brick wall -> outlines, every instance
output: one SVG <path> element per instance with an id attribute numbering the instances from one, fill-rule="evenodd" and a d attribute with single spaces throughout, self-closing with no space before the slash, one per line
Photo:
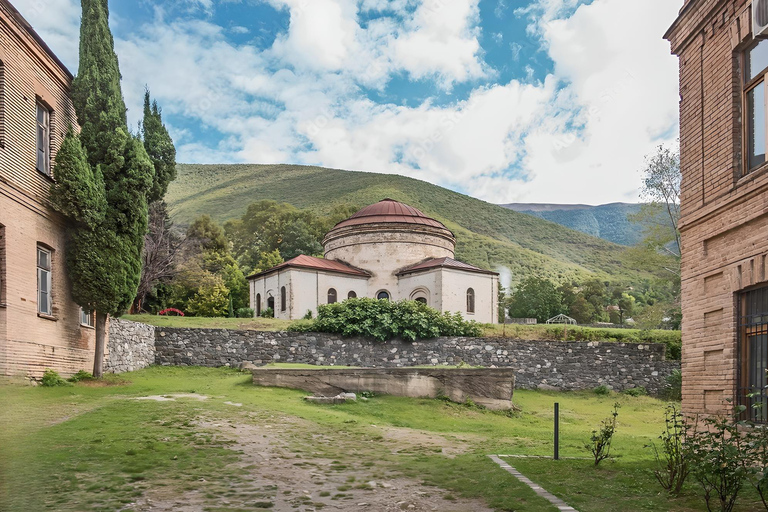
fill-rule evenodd
<path id="1" fill-rule="evenodd" d="M 681 233 L 682 237 L 683 371 L 683 407 L 688 413 L 720 413 L 730 408 L 727 400 L 735 397 L 738 372 L 737 298 L 740 291 L 767 283 L 765 262 L 768 252 L 768 166 L 746 174 L 742 162 L 742 91 L 741 54 L 752 41 L 749 0 L 689 0 L 666 36 L 680 61 L 681 166 L 683 175 Z"/>
<path id="2" fill-rule="evenodd" d="M 46 200 L 53 180 L 36 170 L 36 117 L 37 101 L 43 101 L 52 111 L 50 148 L 52 162 L 69 125 L 75 122 L 74 110 L 69 95 L 71 75 L 56 59 L 6 0 L 0 0 L 0 62 L 2 66 L 0 110 L 0 225 L 3 232 L 0 240 L 0 375 L 22 374 L 38 378 L 46 368 L 52 368 L 66 375 L 93 366 L 94 329 L 80 326 L 80 310 L 70 297 L 70 285 L 66 276 L 64 254 L 66 229 L 62 218 L 50 209 Z M 37 285 L 36 252 L 39 243 L 52 249 L 52 288 L 53 314 L 49 319 L 37 315 Z"/>

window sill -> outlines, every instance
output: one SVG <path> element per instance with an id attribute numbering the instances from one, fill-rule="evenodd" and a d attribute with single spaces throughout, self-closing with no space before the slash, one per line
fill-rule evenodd
<path id="1" fill-rule="evenodd" d="M 757 178 L 768 172 L 768 162 L 767 162 L 749 171 L 746 174 L 737 179 L 736 184 L 736 189 L 744 185 L 744 184 Z"/>
<path id="2" fill-rule="evenodd" d="M 80 324 L 80 327 L 84 329 L 94 330 L 95 332 L 95 328 L 94 326 L 90 326 L 85 324 Z"/>
<path id="3" fill-rule="evenodd" d="M 45 314 L 43 313 L 39 313 L 36 315 L 40 318 L 51 321 L 58 321 L 58 318 L 54 316 Z"/>
<path id="4" fill-rule="evenodd" d="M 6 308 L 8 307 L 7 303 L 0 303 L 0 308 Z"/>
<path id="5" fill-rule="evenodd" d="M 53 177 L 51 175 L 39 170 L 39 169 L 36 168 L 36 172 L 41 176 L 47 180 L 51 183 L 55 183 L 55 181 Z"/>

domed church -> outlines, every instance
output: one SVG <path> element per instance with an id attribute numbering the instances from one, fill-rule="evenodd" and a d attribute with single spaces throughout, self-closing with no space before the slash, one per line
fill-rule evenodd
<path id="1" fill-rule="evenodd" d="M 389 198 L 359 211 L 335 226 L 323 239 L 324 259 L 302 255 L 273 268 L 249 277 L 251 305 L 258 317 L 267 308 L 271 308 L 278 319 L 301 319 L 310 310 L 315 317 L 319 305 L 340 302 L 349 298 L 365 297 L 386 300 L 418 300 L 442 312 L 460 312 L 466 319 L 486 323 L 497 323 L 498 274 L 455 260 L 456 237 L 446 226 L 415 208 Z"/>

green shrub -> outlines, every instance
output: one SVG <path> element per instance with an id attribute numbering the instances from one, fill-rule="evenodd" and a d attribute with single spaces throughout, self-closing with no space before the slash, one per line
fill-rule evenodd
<path id="1" fill-rule="evenodd" d="M 345 336 L 369 337 L 379 341 L 386 341 L 398 337 L 408 341 L 415 341 L 419 339 L 431 339 L 442 336 L 455 336 L 478 337 L 482 335 L 482 329 L 477 323 L 465 321 L 460 314 L 442 313 L 418 301 L 393 301 L 358 298 L 319 307 L 317 319 L 313 323 L 313 331 L 338 334 Z"/>
<path id="2" fill-rule="evenodd" d="M 236 313 L 237 318 L 254 318 L 254 311 L 253 309 L 248 307 L 243 307 L 245 308 L 239 308 Z"/>
<path id="3" fill-rule="evenodd" d="M 593 392 L 598 395 L 605 396 L 609 395 L 611 393 L 611 389 L 607 386 L 605 385 L 601 385 L 595 388 L 594 388 Z"/>
<path id="4" fill-rule="evenodd" d="M 67 381 L 74 383 L 82 381 L 86 381 L 95 380 L 92 374 L 84 370 L 80 370 L 69 378 Z"/>
<path id="5" fill-rule="evenodd" d="M 681 412 L 675 406 L 668 406 L 665 412 L 665 430 L 659 437 L 661 448 L 657 447 L 654 442 L 650 446 L 654 452 L 657 468 L 654 473 L 658 481 L 665 490 L 674 495 L 679 495 L 690 471 L 690 466 L 688 450 L 688 436 L 693 432 L 690 428 Z"/>
<path id="6" fill-rule="evenodd" d="M 590 443 L 585 446 L 592 453 L 594 460 L 594 465 L 598 466 L 601 461 L 610 457 L 610 452 L 613 438 L 617 425 L 618 410 L 621 405 L 615 402 L 611 416 L 603 421 L 599 430 L 594 430 L 590 439 Z"/>
<path id="7" fill-rule="evenodd" d="M 263 318 L 274 318 L 274 310 L 271 308 L 267 308 L 262 311 L 261 316 Z"/>
<path id="8" fill-rule="evenodd" d="M 635 397 L 644 396 L 648 395 L 646 388 L 641 386 L 640 387 L 630 388 L 623 391 L 622 390 L 622 394 Z"/>
<path id="9" fill-rule="evenodd" d="M 67 386 L 72 385 L 65 380 L 55 371 L 50 369 L 46 369 L 42 377 L 41 381 L 41 385 L 45 387 L 50 387 Z"/>
<path id="10" fill-rule="evenodd" d="M 303 320 L 312 320 L 313 316 L 313 314 L 312 310 L 308 310 L 306 314 L 304 315 Z"/>
<path id="11" fill-rule="evenodd" d="M 206 285 L 200 287 L 192 299 L 190 299 L 187 305 L 187 311 L 194 316 L 205 317 L 227 317 L 229 309 L 229 291 L 221 282 L 216 284 Z"/>

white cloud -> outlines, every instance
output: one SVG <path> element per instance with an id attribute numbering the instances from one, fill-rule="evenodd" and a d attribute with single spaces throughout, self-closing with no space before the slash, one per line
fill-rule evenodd
<path id="1" fill-rule="evenodd" d="M 232 44 L 226 37 L 228 30 L 207 20 L 171 19 L 159 10 L 154 20 L 116 39 L 131 124 L 137 124 L 145 83 L 178 126 L 169 126 L 178 143 L 179 161 L 204 162 L 302 163 L 407 175 L 464 190 L 492 202 L 604 202 L 635 199 L 643 157 L 659 143 L 675 140 L 677 116 L 677 65 L 661 35 L 676 15 L 678 5 L 668 0 L 597 0 L 579 7 L 578 0 L 541 0 L 517 13 L 532 20 L 530 32 L 542 38 L 542 46 L 554 63 L 554 71 L 540 83 L 530 75 L 505 83 L 477 86 L 465 100 L 439 107 L 428 100 L 416 107 L 374 102 L 362 93 L 360 85 L 382 89 L 393 76 L 403 72 L 416 79 L 430 79 L 444 89 L 494 75 L 483 59 L 479 43 L 478 0 L 428 0 L 409 10 L 409 0 L 268 0 L 273 6 L 290 11 L 290 27 L 266 50 Z M 76 0 L 50 0 L 44 9 L 34 9 L 40 0 L 19 0 L 14 2 L 66 62 L 76 62 L 79 9 Z M 217 133 L 213 141 L 194 139 L 181 121 Z M 385 15 L 360 26 L 360 12 L 379 12 Z M 520 57 L 520 48 L 511 48 L 510 61 Z M 185 0 L 203 7 L 208 0 Z"/>

